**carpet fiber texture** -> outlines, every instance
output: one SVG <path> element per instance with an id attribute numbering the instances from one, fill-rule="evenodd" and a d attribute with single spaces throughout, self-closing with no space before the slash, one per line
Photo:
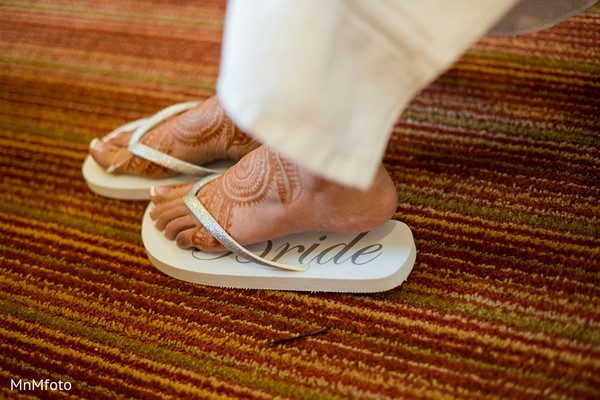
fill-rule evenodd
<path id="1" fill-rule="evenodd" d="M 147 0 L 92 1 L 50 0 L 5 0 L 0 5 L 0 398 L 221 398 L 384 399 L 401 398 L 530 399 L 591 399 L 600 397 L 600 6 L 548 30 L 515 38 L 482 38 L 450 69 L 418 95 L 397 121 L 384 161 L 398 188 L 397 219 L 411 226 L 419 253 L 412 273 L 403 285 L 385 293 L 364 295 L 221 289 L 180 282 L 159 272 L 148 261 L 139 236 L 145 203 L 108 200 L 89 193 L 80 171 L 89 141 L 128 121 L 147 116 L 172 103 L 213 95 L 218 72 L 224 10 L 223 1 Z M 325 333 L 272 346 L 270 342 L 325 328 Z"/>

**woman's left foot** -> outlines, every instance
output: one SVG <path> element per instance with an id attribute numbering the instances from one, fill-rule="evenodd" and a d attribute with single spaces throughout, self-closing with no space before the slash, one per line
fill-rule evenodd
<path id="1" fill-rule="evenodd" d="M 207 209 L 228 233 L 241 245 L 247 245 L 303 231 L 362 232 L 374 229 L 384 224 L 393 216 L 397 205 L 397 195 L 395 187 L 386 170 L 381 165 L 371 187 L 365 191 L 347 187 L 325 180 L 303 169 L 265 146 L 261 146 L 244 157 L 225 173 L 202 188 L 197 196 Z M 150 214 L 156 225 L 169 240 L 175 240 L 180 248 L 193 247 L 209 251 L 224 250 L 223 246 L 206 231 L 183 202 L 183 196 L 191 190 L 192 184 L 172 187 L 156 187 L 151 199 L 156 206 Z"/>

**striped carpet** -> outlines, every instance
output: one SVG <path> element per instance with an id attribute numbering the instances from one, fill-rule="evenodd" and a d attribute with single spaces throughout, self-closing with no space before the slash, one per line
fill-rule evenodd
<path id="1" fill-rule="evenodd" d="M 409 224 L 415 236 L 419 256 L 412 273 L 401 287 L 381 294 L 359 295 L 231 290 L 181 283 L 158 272 L 147 259 L 138 234 L 145 203 L 107 200 L 89 193 L 80 173 L 88 142 L 119 125 L 180 101 L 211 96 L 217 78 L 224 1 L 176 1 L 8 0 L 0 1 L 0 398 L 161 399 L 165 398 L 320 399 L 464 398 L 469 399 L 600 399 L 600 10 L 598 6 L 545 32 L 516 38 L 484 38 L 474 45 L 453 67 L 416 97 L 397 123 L 384 161 L 398 188 L 397 218 Z M 329 327 L 325 333 L 272 346 L 270 342 Z"/>

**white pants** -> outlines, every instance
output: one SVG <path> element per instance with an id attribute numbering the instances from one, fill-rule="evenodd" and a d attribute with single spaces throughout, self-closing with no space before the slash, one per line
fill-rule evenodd
<path id="1" fill-rule="evenodd" d="M 596 1 L 585 0 L 381 0 L 230 0 L 227 8 L 220 74 L 217 87 L 217 93 L 228 114 L 240 128 L 315 173 L 340 183 L 361 188 L 368 188 L 380 163 L 393 127 L 403 109 L 415 94 L 444 71 L 476 40 L 490 30 L 501 34 L 518 33 L 543 28 L 582 11 Z"/>

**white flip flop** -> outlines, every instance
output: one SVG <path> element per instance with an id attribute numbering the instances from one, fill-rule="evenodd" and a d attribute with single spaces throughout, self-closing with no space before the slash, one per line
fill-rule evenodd
<path id="1" fill-rule="evenodd" d="M 217 253 L 211 253 L 193 249 L 183 250 L 157 230 L 149 214 L 153 206 L 149 205 L 144 216 L 142 226 L 142 239 L 150 260 L 162 272 L 177 279 L 198 284 L 230 288 L 283 290 L 325 292 L 379 292 L 392 289 L 400 285 L 410 274 L 416 258 L 416 248 L 411 231 L 404 223 L 392 220 L 375 230 L 358 234 L 319 232 L 305 232 L 259 243 L 244 248 L 237 244 L 211 216 L 197 199 L 196 194 L 202 186 L 216 177 L 210 176 L 201 180 L 184 200 L 201 223 L 230 251 Z"/>
<path id="2" fill-rule="evenodd" d="M 154 179 L 133 175 L 109 173 L 96 162 L 91 155 L 87 156 L 82 167 L 82 173 L 91 191 L 105 197 L 123 200 L 148 200 L 150 196 L 150 189 L 157 185 L 170 185 L 187 183 L 197 181 L 199 176 L 221 172 L 233 165 L 233 160 L 221 160 L 209 163 L 205 166 L 198 166 L 181 160 L 140 143 L 140 139 L 155 126 L 167 118 L 185 111 L 201 103 L 195 101 L 175 104 L 160 111 L 151 117 L 132 121 L 114 130 L 107 136 L 114 136 L 121 132 L 135 130 L 129 143 L 128 150 L 138 156 L 164 166 L 179 173 L 179 175 L 162 179 Z"/>

